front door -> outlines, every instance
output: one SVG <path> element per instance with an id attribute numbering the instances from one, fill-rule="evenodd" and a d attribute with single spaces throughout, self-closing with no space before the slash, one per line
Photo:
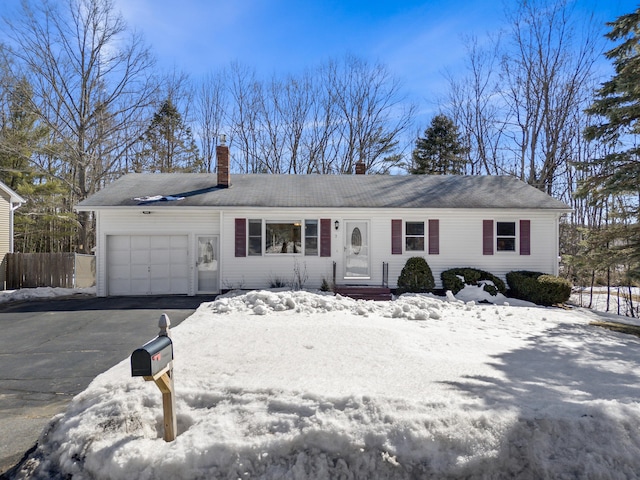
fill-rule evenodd
<path id="1" fill-rule="evenodd" d="M 345 230 L 346 234 L 345 243 L 345 279 L 366 279 L 370 278 L 370 251 L 369 222 L 362 220 L 347 220 Z"/>
<path id="2" fill-rule="evenodd" d="M 219 273 L 218 250 L 218 236 L 209 235 L 207 236 L 197 236 L 197 251 L 198 253 L 196 262 L 197 272 L 197 294 L 210 293 L 219 293 Z"/>

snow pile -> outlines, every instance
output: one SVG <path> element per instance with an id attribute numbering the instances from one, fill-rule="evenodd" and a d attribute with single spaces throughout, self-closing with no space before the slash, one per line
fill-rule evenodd
<path id="1" fill-rule="evenodd" d="M 172 443 L 163 442 L 161 394 L 153 383 L 130 377 L 129 358 L 94 380 L 44 432 L 39 446 L 18 478 L 190 479 L 195 478 L 328 479 L 355 478 L 638 478 L 640 470 L 640 347 L 640 339 L 589 326 L 593 313 L 587 311 L 477 304 L 475 300 L 446 299 L 425 295 L 405 295 L 392 302 L 368 302 L 312 293 L 260 291 L 227 296 L 203 305 L 173 332 L 179 437 Z"/>
<path id="2" fill-rule="evenodd" d="M 8 302 L 44 298 L 63 297 L 75 295 L 95 295 L 95 287 L 80 288 L 37 287 L 39 288 L 27 288 L 16 290 L 6 290 L 0 292 L 0 303 L 4 303 Z"/>

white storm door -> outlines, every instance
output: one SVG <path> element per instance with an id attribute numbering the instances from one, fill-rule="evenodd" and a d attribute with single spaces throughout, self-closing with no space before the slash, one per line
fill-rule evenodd
<path id="1" fill-rule="evenodd" d="M 360 220 L 348 220 L 344 222 L 346 226 L 345 231 L 346 236 L 345 241 L 345 279 L 366 279 L 370 278 L 370 245 L 369 222 Z"/>
<path id="2" fill-rule="evenodd" d="M 219 293 L 219 236 L 207 235 L 209 236 L 197 236 L 197 258 L 196 262 L 197 278 L 197 293 Z"/>

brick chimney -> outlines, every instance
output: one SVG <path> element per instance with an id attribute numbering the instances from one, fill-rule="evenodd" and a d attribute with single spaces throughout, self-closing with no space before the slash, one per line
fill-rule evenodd
<path id="1" fill-rule="evenodd" d="M 231 186 L 229 166 L 229 149 L 226 143 L 226 135 L 220 135 L 220 144 L 216 147 L 218 187 L 227 188 Z"/>
<path id="2" fill-rule="evenodd" d="M 366 167 L 365 163 L 360 160 L 356 163 L 355 168 L 355 174 L 358 175 L 364 175 L 366 172 Z"/>

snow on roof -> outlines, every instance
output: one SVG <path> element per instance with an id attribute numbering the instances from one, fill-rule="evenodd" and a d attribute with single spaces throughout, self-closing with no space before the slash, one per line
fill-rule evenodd
<path id="1" fill-rule="evenodd" d="M 141 206 L 140 198 L 157 196 L 167 198 L 183 197 L 180 201 L 158 202 L 154 205 L 201 207 L 234 207 L 369 208 L 504 208 L 570 210 L 567 205 L 512 177 L 500 176 L 356 175 L 268 175 L 264 174 L 232 175 L 230 188 L 217 187 L 217 176 L 213 174 L 177 174 L 128 174 L 77 205 L 77 210 L 90 210 L 113 207 Z"/>

